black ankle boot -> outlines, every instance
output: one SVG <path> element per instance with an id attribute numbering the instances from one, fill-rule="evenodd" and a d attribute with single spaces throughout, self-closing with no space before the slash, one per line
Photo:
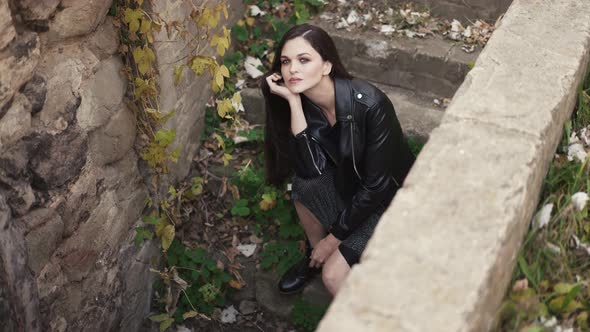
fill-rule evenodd
<path id="1" fill-rule="evenodd" d="M 300 292 L 311 279 L 321 271 L 321 268 L 309 268 L 311 252 L 312 251 L 311 246 L 307 242 L 307 248 L 305 257 L 290 268 L 280 279 L 278 285 L 279 292 L 283 294 L 292 294 Z"/>

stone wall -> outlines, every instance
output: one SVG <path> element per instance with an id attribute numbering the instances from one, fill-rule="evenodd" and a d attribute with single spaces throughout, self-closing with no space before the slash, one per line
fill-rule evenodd
<path id="1" fill-rule="evenodd" d="M 134 114 L 126 107 L 125 94 L 127 83 L 121 72 L 123 64 L 118 54 L 118 34 L 108 13 L 112 0 L 0 0 L 0 151 L 0 194 L 7 199 L 13 221 L 25 236 L 30 268 L 36 279 L 45 331 L 106 331 L 113 330 L 136 331 L 149 310 L 151 279 L 148 261 L 159 250 L 150 244 L 138 249 L 133 246 L 134 228 L 139 224 L 148 193 L 140 169 L 139 157 L 134 148 L 136 130 Z M 181 86 L 172 85 L 172 70 L 164 64 L 180 53 L 183 43 L 165 46 L 155 43 L 159 63 L 162 110 L 176 109 L 176 115 L 167 125 L 177 129 L 177 144 L 183 146 L 182 159 L 173 169 L 173 182 L 187 175 L 203 126 L 204 104 L 209 97 L 208 78 L 196 79 L 186 71 Z M 186 9 L 186 1 L 157 1 L 159 7 L 153 10 L 164 15 Z M 6 313 L 6 301 L 0 290 L 0 318 Z M 240 1 L 234 1 L 234 16 L 241 15 Z"/>

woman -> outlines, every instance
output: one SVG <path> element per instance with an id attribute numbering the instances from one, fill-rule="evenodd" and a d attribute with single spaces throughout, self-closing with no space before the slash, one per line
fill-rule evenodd
<path id="1" fill-rule="evenodd" d="M 353 264 L 357 263 L 380 217 L 403 182 L 415 159 L 406 142 L 391 102 L 383 92 L 365 81 L 353 78 L 343 67 L 333 42 L 327 33 L 319 27 L 305 24 L 293 27 L 284 35 L 276 50 L 271 70 L 262 82 L 262 89 L 266 103 L 266 120 L 265 149 L 267 181 L 277 186 L 283 185 L 293 170 L 292 197 L 297 213 L 308 240 L 308 248 L 305 259 L 289 269 L 279 282 L 279 290 L 286 295 L 300 291 L 309 279 L 320 271 L 326 288 L 335 296 Z"/>

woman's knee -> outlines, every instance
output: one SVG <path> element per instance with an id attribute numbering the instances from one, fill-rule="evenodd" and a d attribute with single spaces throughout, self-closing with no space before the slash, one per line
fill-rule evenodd
<path id="1" fill-rule="evenodd" d="M 322 279 L 326 287 L 333 295 L 337 292 L 348 273 L 350 269 L 347 262 L 342 255 L 339 250 L 336 250 L 325 263 L 322 270 Z"/>

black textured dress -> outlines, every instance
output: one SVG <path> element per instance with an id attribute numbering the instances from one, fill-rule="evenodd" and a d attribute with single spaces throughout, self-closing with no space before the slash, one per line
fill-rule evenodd
<path id="1" fill-rule="evenodd" d="M 339 214 L 345 208 L 345 204 L 337 190 L 335 184 L 336 168 L 327 169 L 320 175 L 313 178 L 302 178 L 295 175 L 292 180 L 292 199 L 298 201 L 313 213 L 327 231 L 336 220 Z M 339 249 L 349 266 L 359 262 L 360 257 L 365 248 L 368 241 L 372 235 L 377 224 L 385 208 L 379 208 L 347 238 L 343 240 L 339 247 Z M 326 139 L 333 142 L 339 141 L 339 122 L 336 122 L 328 131 L 324 133 Z M 329 126 L 329 121 L 324 117 L 325 125 Z"/>

